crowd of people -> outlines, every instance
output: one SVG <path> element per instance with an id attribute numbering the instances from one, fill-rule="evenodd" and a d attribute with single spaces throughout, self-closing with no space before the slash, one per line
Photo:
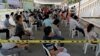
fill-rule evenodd
<path id="1" fill-rule="evenodd" d="M 92 31 L 94 27 L 94 25 L 93 24 L 89 24 L 86 29 L 86 31 L 84 31 L 84 28 L 82 28 L 80 23 L 79 22 L 79 18 L 76 14 L 76 10 L 75 6 L 70 9 L 65 10 L 63 11 L 60 9 L 50 9 L 46 10 L 46 11 L 42 9 L 43 10 L 37 9 L 32 10 L 34 11 L 28 10 L 30 11 L 20 11 L 20 12 L 18 11 L 17 13 L 11 12 L 11 15 L 7 14 L 5 15 L 5 19 L 6 18 L 4 22 L 5 28 L 3 28 L 1 29 L 0 27 L 0 33 L 5 32 L 6 32 L 6 39 L 9 40 L 7 39 L 12 40 L 24 40 L 26 39 L 31 40 L 33 36 L 33 30 L 32 32 L 33 25 L 37 25 L 38 30 L 42 30 L 40 29 L 44 30 L 44 33 L 43 40 L 65 40 L 63 36 L 62 35 L 61 30 L 59 29 L 61 25 L 59 24 L 64 24 L 65 26 L 69 25 L 73 25 L 69 27 L 70 29 L 75 30 L 76 30 L 82 33 L 85 38 L 86 33 L 84 32 L 87 32 L 87 33 L 92 39 L 96 39 L 97 36 L 95 32 Z M 49 51 L 51 55 L 52 56 L 56 55 L 59 56 L 70 56 L 69 52 L 68 54 L 66 48 L 64 47 L 64 43 L 61 43 L 57 44 L 57 47 L 55 43 L 43 43 L 43 44 Z M 2 47 L 1 51 L 4 55 L 13 54 L 17 52 L 19 52 L 23 51 L 23 47 L 25 49 L 27 49 L 28 45 L 27 44 L 23 44 L 9 43 L 2 43 Z M 14 36 L 10 35 L 10 33 L 9 29 L 11 28 L 15 28 L 15 32 L 14 33 L 16 34 L 12 35 Z M 10 24 L 9 19 L 11 18 L 14 22 L 15 23 L 14 25 Z M 77 35 L 77 31 L 76 34 L 74 35 Z"/>

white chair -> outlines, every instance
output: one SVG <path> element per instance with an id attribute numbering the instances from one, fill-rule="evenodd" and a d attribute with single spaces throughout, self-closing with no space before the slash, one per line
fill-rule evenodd
<path id="1" fill-rule="evenodd" d="M 84 54 L 86 54 L 88 46 L 92 46 L 94 50 L 95 45 L 96 47 L 97 45 L 97 44 L 85 43 L 83 48 L 84 52 Z M 86 31 L 85 29 L 84 33 L 85 31 L 85 40 L 91 40 L 87 32 Z"/>
<path id="2" fill-rule="evenodd" d="M 48 56 L 52 56 L 51 55 L 48 49 L 42 44 L 43 49 L 46 51 L 46 55 Z M 58 43 L 55 43 L 55 47 L 59 46 L 58 45 Z M 66 50 L 65 49 L 65 51 L 66 51 Z"/>
<path id="3" fill-rule="evenodd" d="M 42 44 L 42 46 L 46 53 L 46 56 L 51 56 L 51 55 L 48 49 Z"/>
<path id="4" fill-rule="evenodd" d="M 77 31 L 77 33 L 79 38 L 79 32 L 76 30 L 75 29 L 76 26 L 72 23 L 70 21 L 69 26 L 69 30 L 70 32 L 69 37 L 70 35 L 73 39 Z"/>
<path id="5" fill-rule="evenodd" d="M 96 54 L 95 52 L 96 56 L 98 56 L 100 52 L 100 43 L 99 43 L 96 48 Z"/>

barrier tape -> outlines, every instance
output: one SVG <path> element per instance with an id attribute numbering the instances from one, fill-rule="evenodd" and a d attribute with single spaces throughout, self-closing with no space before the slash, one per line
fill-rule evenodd
<path id="1" fill-rule="evenodd" d="M 97 41 L 93 40 L 0 40 L 0 43 L 92 43 L 90 42 L 95 43 L 100 43 L 100 40 L 95 40 Z"/>

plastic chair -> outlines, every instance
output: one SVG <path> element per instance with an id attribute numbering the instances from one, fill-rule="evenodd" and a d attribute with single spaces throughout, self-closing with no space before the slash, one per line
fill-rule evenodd
<path id="1" fill-rule="evenodd" d="M 99 43 L 96 48 L 96 54 L 95 52 L 96 56 L 98 56 L 100 52 L 100 43 Z"/>
<path id="2" fill-rule="evenodd" d="M 96 47 L 97 45 L 98 44 L 86 43 L 85 43 L 83 48 L 84 52 L 84 54 L 86 54 L 88 47 L 88 46 L 92 46 L 94 50 L 95 45 Z M 84 33 L 85 31 L 85 40 L 91 40 L 89 37 L 88 33 L 87 33 L 85 29 Z"/>
<path id="3" fill-rule="evenodd" d="M 69 30 L 70 32 L 69 37 L 70 35 L 73 39 L 77 31 L 78 35 L 79 38 L 79 32 L 76 30 L 75 29 L 76 26 L 72 23 L 70 21 L 69 26 Z"/>
<path id="4" fill-rule="evenodd" d="M 51 55 L 48 49 L 42 44 L 42 46 L 45 51 L 47 56 L 51 56 Z"/>
<path id="5" fill-rule="evenodd" d="M 42 44 L 42 46 L 45 51 L 47 56 L 51 56 L 51 55 L 48 49 Z M 55 43 L 55 47 L 59 46 L 58 45 L 58 43 Z"/>

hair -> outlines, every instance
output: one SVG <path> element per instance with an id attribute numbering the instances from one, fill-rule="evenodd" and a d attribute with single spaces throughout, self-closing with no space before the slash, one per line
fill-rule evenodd
<path id="1" fill-rule="evenodd" d="M 28 16 L 33 16 L 35 14 L 32 13 Z"/>
<path id="2" fill-rule="evenodd" d="M 45 19 L 49 18 L 49 15 L 45 15 Z"/>
<path id="3" fill-rule="evenodd" d="M 9 14 L 6 14 L 5 16 L 8 20 L 10 16 L 9 15 Z"/>
<path id="4" fill-rule="evenodd" d="M 14 12 L 11 12 L 11 16 L 15 15 L 14 14 Z"/>
<path id="5" fill-rule="evenodd" d="M 93 24 L 89 24 L 87 28 L 87 32 L 90 32 L 94 27 L 94 25 Z"/>
<path id="6" fill-rule="evenodd" d="M 16 19 L 18 22 L 21 17 L 21 15 L 18 15 L 17 14 Z"/>
<path id="7" fill-rule="evenodd" d="M 72 17 L 73 19 L 74 16 L 75 15 L 71 13 L 70 17 Z"/>
<path id="8" fill-rule="evenodd" d="M 54 24 L 56 25 L 59 24 L 60 20 L 59 19 L 55 19 L 53 23 Z"/>
<path id="9" fill-rule="evenodd" d="M 72 17 L 76 20 L 78 19 L 78 16 L 76 16 Z"/>
<path id="10" fill-rule="evenodd" d="M 21 10 L 20 14 L 21 16 L 23 12 Z"/>
<path id="11" fill-rule="evenodd" d="M 28 11 L 24 11 L 27 13 L 28 13 Z"/>
<path id="12" fill-rule="evenodd" d="M 46 27 L 44 29 L 44 34 L 48 36 L 50 33 L 51 31 L 52 33 L 52 30 L 50 26 Z"/>

